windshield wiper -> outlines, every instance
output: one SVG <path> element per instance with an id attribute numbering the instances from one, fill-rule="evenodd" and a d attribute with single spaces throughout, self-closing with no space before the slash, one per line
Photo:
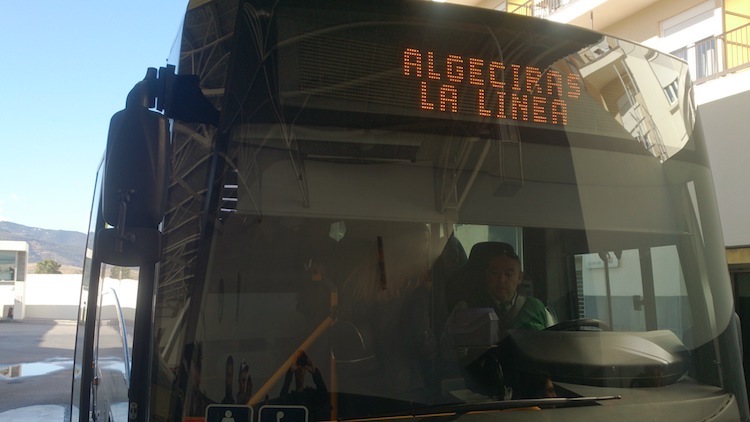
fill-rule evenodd
<path id="1" fill-rule="evenodd" d="M 617 400 L 622 398 L 618 395 L 610 395 L 606 396 L 570 397 L 541 398 L 537 399 L 524 399 L 497 401 L 490 401 L 471 403 L 460 403 L 456 404 L 427 406 L 404 410 L 399 412 L 390 412 L 381 414 L 338 419 L 339 421 L 360 422 L 394 419 L 402 419 L 406 417 L 435 417 L 458 416 L 472 412 L 489 411 L 498 411 L 537 407 L 542 409 L 547 408 L 591 405 L 600 401 Z"/>

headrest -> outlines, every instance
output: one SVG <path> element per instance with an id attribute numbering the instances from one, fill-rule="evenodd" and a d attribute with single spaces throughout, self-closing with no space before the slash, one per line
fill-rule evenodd
<path id="1" fill-rule="evenodd" d="M 513 246 L 507 243 L 501 242 L 481 242 L 474 245 L 471 250 L 468 260 L 467 265 L 476 268 L 485 268 L 492 257 L 505 255 L 520 261 L 519 257 L 515 252 Z"/>

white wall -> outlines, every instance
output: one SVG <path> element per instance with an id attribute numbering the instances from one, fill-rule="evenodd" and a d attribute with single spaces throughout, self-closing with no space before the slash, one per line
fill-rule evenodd
<path id="1" fill-rule="evenodd" d="M 0 291 L 0 303 L 14 303 L 14 319 L 37 319 L 76 320 L 79 312 L 82 276 L 81 274 L 29 274 L 25 283 L 15 283 L 15 289 L 5 289 Z M 104 284 L 104 291 L 115 290 L 126 319 L 133 319 L 137 290 L 137 280 L 119 280 L 106 278 Z M 113 295 L 108 294 L 103 297 L 104 306 L 113 305 Z"/>
<path id="2" fill-rule="evenodd" d="M 742 93 L 704 104 L 698 107 L 702 121 L 714 180 L 726 247 L 750 246 L 750 225 L 748 221 L 748 211 L 750 207 L 750 188 L 748 188 L 748 158 L 750 158 L 750 90 Z"/>
<path id="3" fill-rule="evenodd" d="M 77 319 L 82 277 L 82 274 L 28 274 L 23 292 L 16 292 L 16 299 L 22 301 L 22 309 L 14 309 L 14 319 L 66 319 L 73 320 Z"/>

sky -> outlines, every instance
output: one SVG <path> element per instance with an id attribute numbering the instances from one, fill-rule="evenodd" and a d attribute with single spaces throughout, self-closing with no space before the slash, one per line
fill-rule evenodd
<path id="1" fill-rule="evenodd" d="M 111 115 L 124 108 L 128 91 L 145 76 L 147 68 L 164 66 L 178 33 L 188 0 L 69 1 L 51 0 L 1 0 L 0 5 L 0 162 L 0 220 L 47 229 L 87 232 L 96 173 L 105 148 Z"/>

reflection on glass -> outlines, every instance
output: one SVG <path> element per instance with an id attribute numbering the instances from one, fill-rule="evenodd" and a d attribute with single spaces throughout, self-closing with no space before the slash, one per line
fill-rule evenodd
<path id="1" fill-rule="evenodd" d="M 655 51 L 620 40 L 604 36 L 600 42 L 571 56 L 571 60 L 576 64 L 584 81 L 587 93 L 614 117 L 616 121 L 637 141 L 652 154 L 662 162 L 668 159 L 684 147 L 693 128 L 693 122 L 684 120 L 684 110 L 690 104 L 678 103 L 677 98 L 689 82 L 687 78 L 687 65 Z"/>
<path id="2" fill-rule="evenodd" d="M 171 414 L 199 418 L 208 405 L 222 403 L 305 407 L 314 419 L 377 418 L 384 414 L 422 416 L 437 405 L 450 416 L 467 411 L 537 406 L 554 419 L 563 406 L 626 398 L 629 408 L 662 409 L 655 388 L 668 387 L 680 412 L 706 399 L 724 403 L 732 391 L 716 363 L 734 344 L 719 335 L 731 327 L 731 305 L 707 161 L 697 131 L 686 63 L 629 42 L 589 32 L 553 31 L 537 21 L 518 22 L 504 15 L 464 15 L 461 25 L 435 25 L 420 12 L 408 19 L 384 9 L 312 12 L 305 6 L 281 2 L 273 11 L 243 10 L 236 44 L 244 48 L 226 87 L 225 120 L 211 186 L 220 187 L 194 236 L 172 237 L 193 225 L 183 217 L 191 194 L 175 193 L 164 248 L 169 253 L 161 263 L 156 327 L 161 380 Z M 608 405 L 566 408 L 576 419 L 606 418 Z M 189 168 L 178 175 L 175 190 L 197 178 Z M 186 145 L 197 136 L 188 131 L 176 134 L 175 145 Z M 193 192 L 208 191 L 198 181 Z M 426 1 L 408 7 L 433 7 Z"/>

